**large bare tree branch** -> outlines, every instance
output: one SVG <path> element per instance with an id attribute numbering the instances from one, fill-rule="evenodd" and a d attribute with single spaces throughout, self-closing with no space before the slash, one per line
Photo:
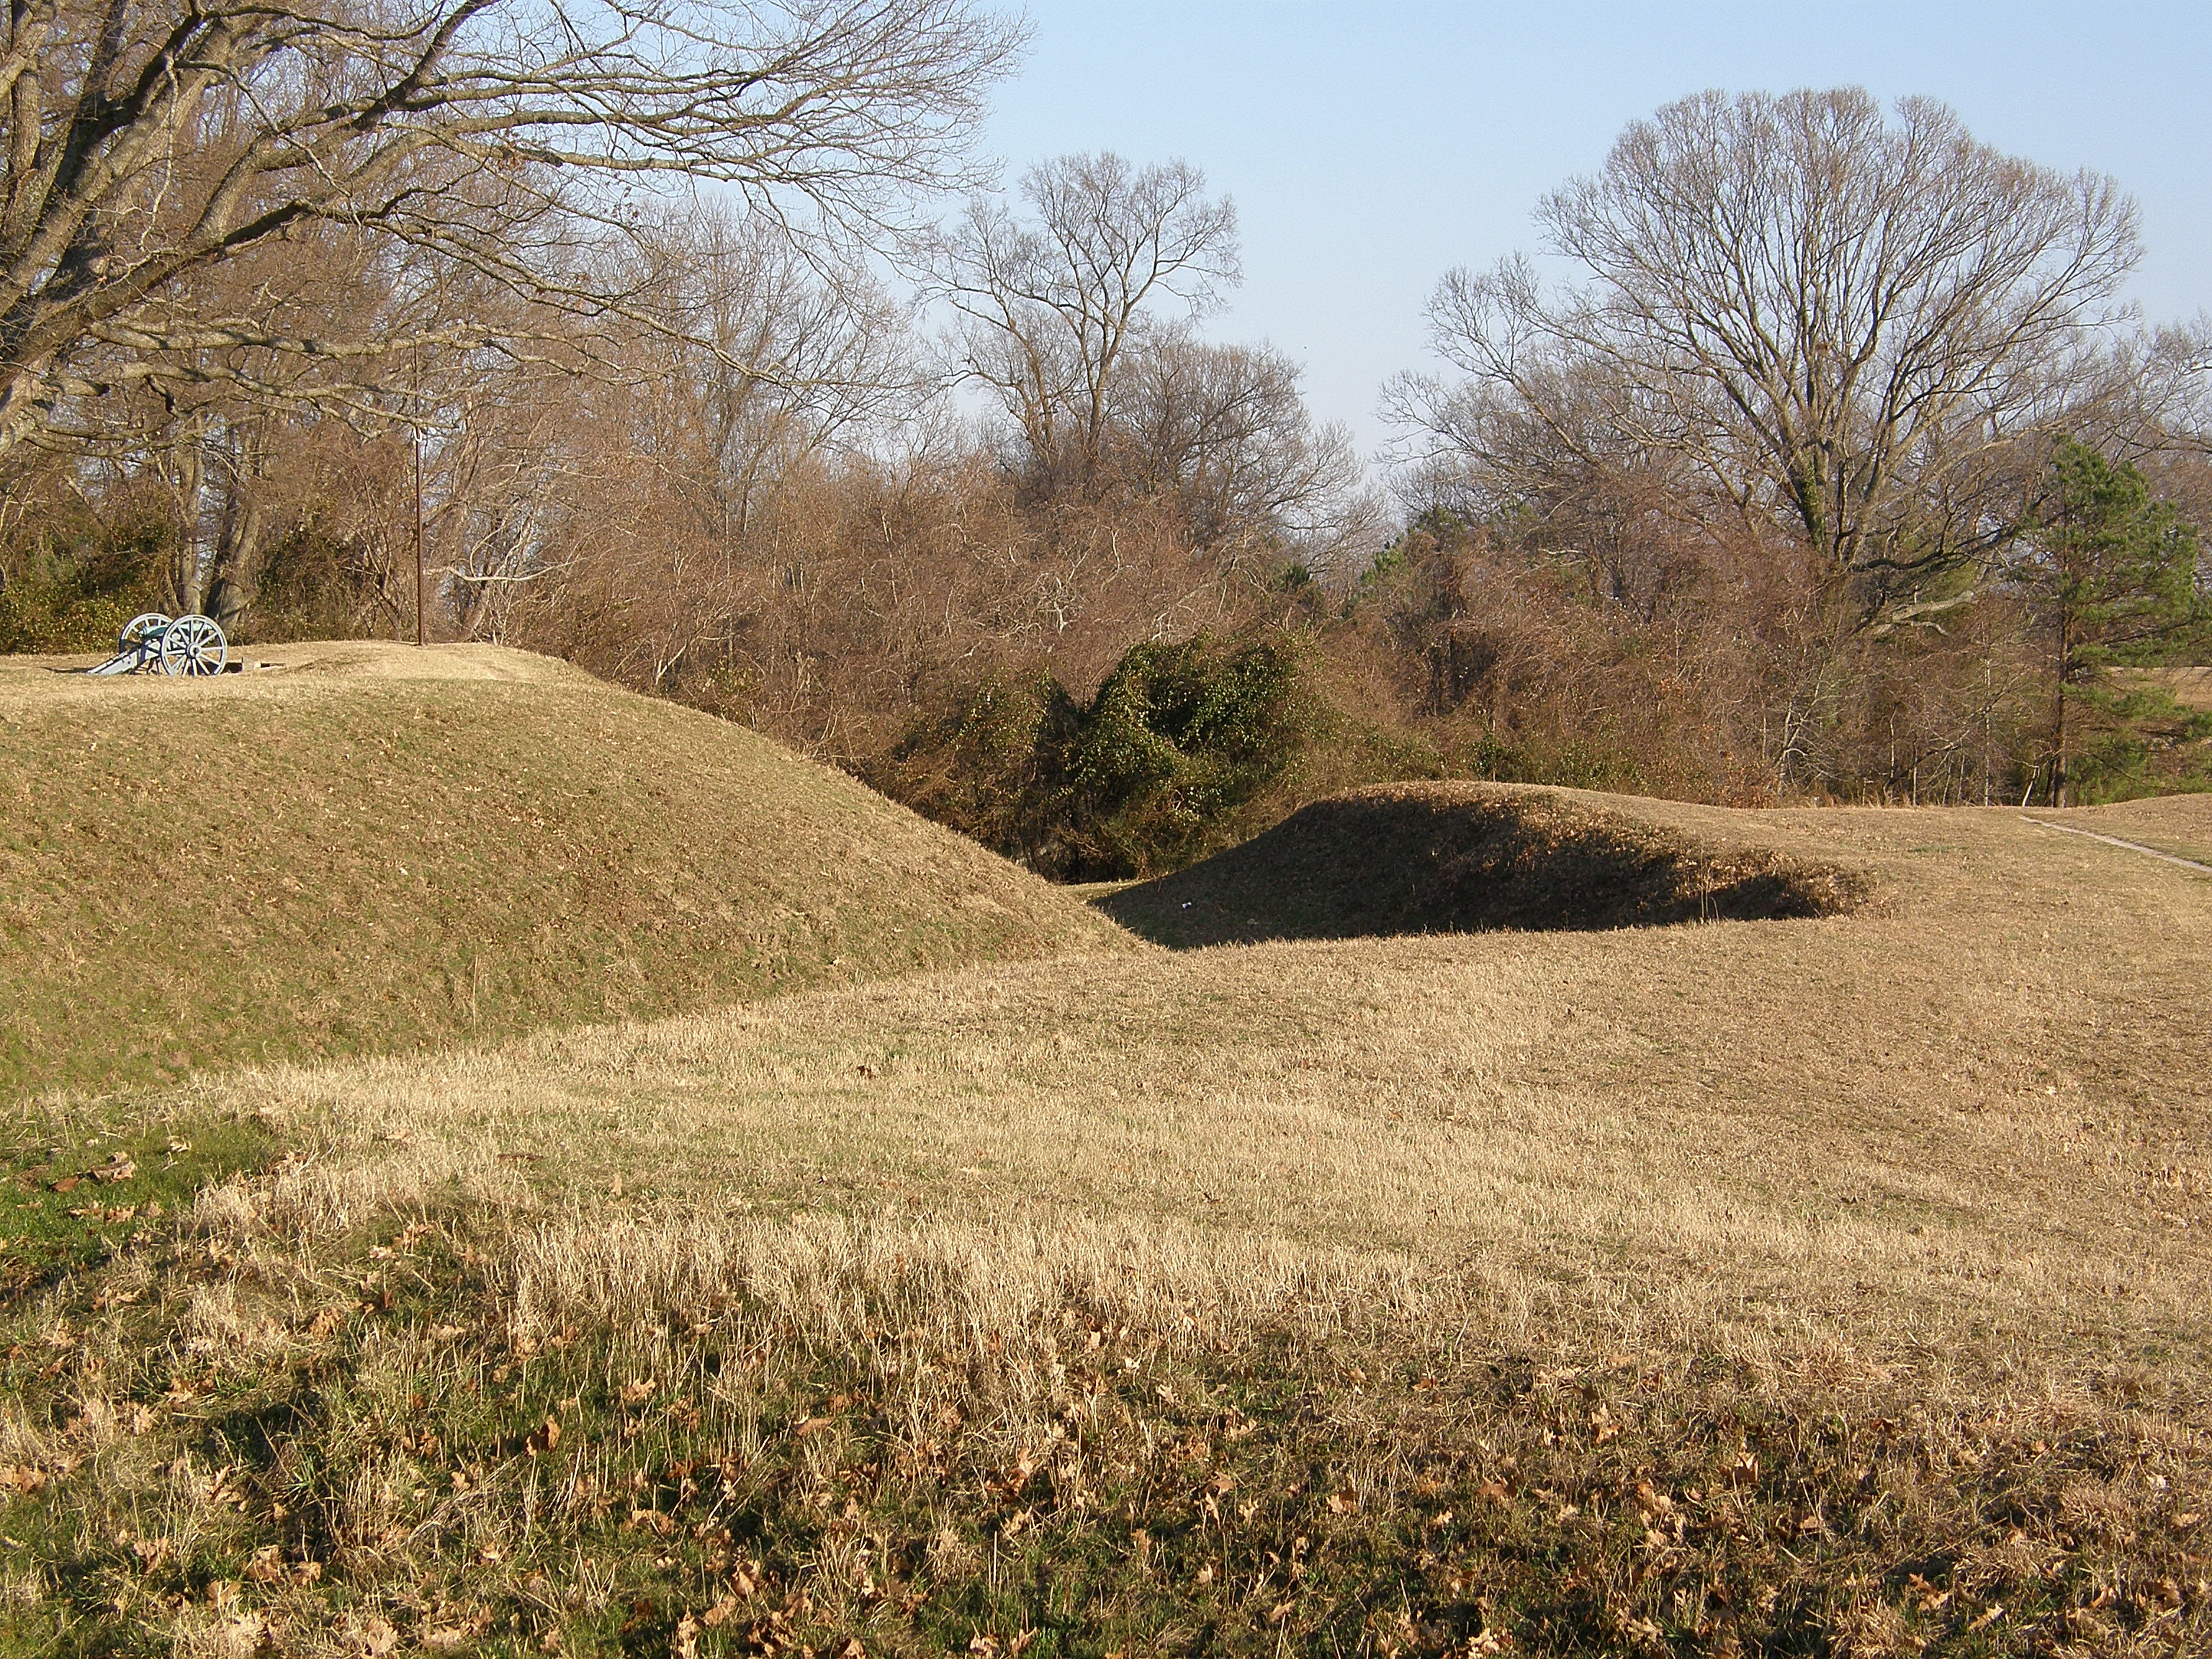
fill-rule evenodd
<path id="1" fill-rule="evenodd" d="M 155 373 L 113 365 L 118 353 L 203 354 L 217 339 L 335 362 L 373 357 L 378 342 L 278 335 L 219 319 L 156 316 L 202 274 L 319 224 L 420 251 L 572 316 L 620 310 L 627 295 L 602 280 L 624 268 L 592 247 L 641 237 L 659 197 L 720 184 L 762 216 L 825 248 L 907 225 L 919 195 L 971 181 L 965 155 L 986 88 L 1010 62 L 1019 33 L 961 0 L 799 0 L 742 7 L 684 0 L 23 0 L 10 11 L 0 55 L 5 177 L 0 177 L 0 447 L 68 423 L 58 405 L 85 388 Z"/>

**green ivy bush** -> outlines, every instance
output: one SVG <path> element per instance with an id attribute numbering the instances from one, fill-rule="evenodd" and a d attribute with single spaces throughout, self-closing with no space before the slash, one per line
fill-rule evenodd
<path id="1" fill-rule="evenodd" d="M 1127 651 L 1088 702 L 1079 702 L 1049 675 L 1026 684 L 992 676 L 963 688 L 906 732 L 884 763 L 866 770 L 885 793 L 1058 880 L 1083 881 L 1144 877 L 1175 869 L 1261 828 L 1254 812 L 1333 723 L 1325 705 L 1307 688 L 1297 643 L 1284 635 L 1225 641 L 1203 634 L 1177 643 L 1144 642 Z"/>
<path id="2" fill-rule="evenodd" d="M 112 650 L 122 627 L 137 613 L 158 606 L 163 547 L 155 535 L 105 537 L 88 543 L 61 544 L 44 538 L 0 562 L 0 653 L 67 653 Z"/>

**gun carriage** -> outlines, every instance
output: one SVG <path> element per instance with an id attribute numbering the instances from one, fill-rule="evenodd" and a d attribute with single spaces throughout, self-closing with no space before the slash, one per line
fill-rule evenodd
<path id="1" fill-rule="evenodd" d="M 196 612 L 173 618 L 150 611 L 134 617 L 121 630 L 115 654 L 105 662 L 82 672 L 94 675 L 151 673 L 176 677 L 202 677 L 222 674 L 228 663 L 228 641 L 221 627 L 211 618 Z"/>

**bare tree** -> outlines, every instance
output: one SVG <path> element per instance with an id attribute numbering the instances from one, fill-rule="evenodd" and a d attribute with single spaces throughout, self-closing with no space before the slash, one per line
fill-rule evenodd
<path id="1" fill-rule="evenodd" d="M 1389 401 L 1445 453 L 1512 479 L 1504 439 L 1531 434 L 1585 459 L 1590 435 L 1688 459 L 1746 520 L 1783 526 L 1806 543 L 1831 580 L 1852 589 L 1871 617 L 1960 598 L 1920 599 L 1921 589 L 1987 556 L 2006 526 L 1984 511 L 1991 450 L 2047 423 L 2068 401 L 2079 359 L 2120 315 L 2117 294 L 2137 256 L 2135 208 L 2108 178 L 2052 173 L 1976 142 L 1942 105 L 1906 99 L 1889 122 L 1869 94 L 1855 90 L 1689 98 L 1629 127 L 1600 173 L 1556 191 L 1538 210 L 1548 248 L 1586 272 L 1584 285 L 1547 295 L 1525 259 L 1445 278 L 1429 311 L 1436 349 L 1468 380 L 1401 380 Z"/>
<path id="2" fill-rule="evenodd" d="M 1423 384 L 1418 418 L 1426 425 L 1431 452 L 1398 479 L 1399 494 L 1416 518 L 1434 510 L 1470 525 L 1489 526 L 1501 543 L 1524 554 L 1579 564 L 1593 598 L 1620 608 L 1638 622 L 1650 623 L 1669 590 L 1679 585 L 1698 550 L 1715 552 L 1735 523 L 1732 502 L 1716 495 L 1704 471 L 1617 417 L 1625 390 L 1595 364 L 1561 358 L 1525 366 L 1527 395 L 1476 379 L 1451 388 Z"/>
<path id="3" fill-rule="evenodd" d="M 1341 425 L 1316 426 L 1300 392 L 1300 370 L 1286 356 L 1267 346 L 1211 345 L 1176 329 L 1141 341 L 1109 389 L 1109 418 L 1123 469 L 1145 487 L 1170 495 L 1181 503 L 1194 540 L 1218 559 L 1239 557 L 1255 539 L 1273 550 L 1326 563 L 1342 538 L 1369 528 L 1359 492 L 1364 472 L 1348 433 Z"/>
<path id="4" fill-rule="evenodd" d="M 961 220 L 927 248 L 932 294 L 948 301 L 961 319 L 962 371 L 994 391 L 1020 428 L 1033 464 L 1049 488 L 1090 485 L 1105 453 L 1114 378 L 1127 352 L 1154 319 L 1146 310 L 1165 298 L 1181 301 L 1188 316 L 1200 315 L 1240 278 L 1234 204 L 1206 196 L 1203 173 L 1182 161 L 1138 168 L 1113 153 L 1067 155 L 1033 167 L 1019 188 L 1034 216 L 1020 218 L 1003 199 L 977 195 Z"/>
<path id="5" fill-rule="evenodd" d="M 658 229 L 640 282 L 641 303 L 665 322 L 655 332 L 641 331 L 633 353 L 644 369 L 642 409 L 657 425 L 659 446 L 684 459 L 685 489 L 697 505 L 700 533 L 726 543 L 744 534 L 752 513 L 786 466 L 820 450 L 862 441 L 908 416 L 934 387 L 920 359 L 908 313 L 861 270 L 810 258 L 775 222 L 710 210 Z"/>
<path id="6" fill-rule="evenodd" d="M 452 549 L 453 600 L 463 631 L 497 634 L 529 585 L 584 613 L 615 617 L 620 640 L 592 641 L 593 661 L 619 677 L 661 690 L 727 668 L 751 619 L 775 604 L 796 560 L 781 533 L 780 498 L 815 487 L 825 460 L 878 434 L 929 391 L 904 311 L 848 270 L 825 273 L 773 224 L 713 211 L 656 230 L 647 264 L 634 278 L 639 304 L 663 320 L 653 331 L 625 326 L 617 346 L 632 374 L 584 381 L 549 422 L 542 411 L 530 433 L 513 429 L 527 400 L 510 399 L 498 425 L 478 421 L 454 452 L 510 445 L 521 462 L 540 453 L 549 460 L 477 474 L 490 493 L 471 493 L 470 522 L 501 533 Z M 459 532 L 465 515 L 440 514 L 441 530 Z"/>
<path id="7" fill-rule="evenodd" d="M 902 223 L 914 193 L 967 181 L 962 149 L 980 117 L 981 92 L 1009 61 L 1019 33 L 962 0 L 805 0 L 733 7 L 680 0 L 592 0 L 558 6 L 495 0 L 26 0 L 9 12 L 0 66 L 0 443 L 73 441 L 96 428 L 101 394 L 142 382 L 178 388 L 218 380 L 249 393 L 283 392 L 236 353 L 280 363 L 316 362 L 342 382 L 357 368 L 420 346 L 483 341 L 482 325 L 433 313 L 380 336 L 286 327 L 280 302 L 210 307 L 189 289 L 197 276 L 324 225 L 366 234 L 389 250 L 398 284 L 454 267 L 572 314 L 627 313 L 627 295 L 599 283 L 589 245 L 634 237 L 653 193 L 718 182 L 793 228 L 829 240 Z"/>

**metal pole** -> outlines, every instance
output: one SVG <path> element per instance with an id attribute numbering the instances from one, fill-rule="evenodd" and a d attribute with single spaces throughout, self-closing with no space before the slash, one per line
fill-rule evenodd
<path id="1" fill-rule="evenodd" d="M 427 644 L 422 457 L 420 428 L 413 434 L 414 467 L 415 546 L 416 615 L 416 642 L 419 647 Z"/>
<path id="2" fill-rule="evenodd" d="M 421 423 L 420 349 L 418 345 L 413 357 L 413 392 L 414 418 L 410 427 L 412 443 L 415 523 L 414 527 L 416 615 L 416 642 L 419 648 L 427 645 L 427 621 Z"/>

